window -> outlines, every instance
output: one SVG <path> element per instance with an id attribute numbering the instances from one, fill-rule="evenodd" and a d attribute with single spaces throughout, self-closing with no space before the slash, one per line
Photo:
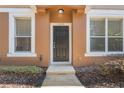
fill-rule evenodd
<path id="1" fill-rule="evenodd" d="M 31 12 L 32 13 L 17 13 L 13 12 L 15 13 L 10 13 L 9 16 L 9 53 L 6 55 L 9 57 L 34 57 L 36 56 L 35 51 L 35 14 Z"/>
<path id="2" fill-rule="evenodd" d="M 25 51 L 31 52 L 31 18 L 15 18 L 16 26 L 16 27 L 15 31 L 16 29 L 15 33 L 16 31 L 15 36 L 15 52 L 19 52 L 23 51 L 27 52 Z"/>
<path id="3" fill-rule="evenodd" d="M 123 23 L 122 25 L 123 20 L 118 18 L 112 19 L 113 18 L 109 18 L 108 21 L 108 51 L 123 51 Z"/>
<path id="4" fill-rule="evenodd" d="M 101 18 L 97 19 L 91 19 L 90 22 L 90 46 L 91 44 L 90 50 L 93 51 L 105 51 L 105 19 L 99 19 Z"/>
<path id="5" fill-rule="evenodd" d="M 111 17 L 90 17 L 89 28 L 90 26 L 89 30 L 90 28 L 89 33 L 89 52 L 92 53 L 107 53 L 105 54 L 114 53 L 121 53 L 119 52 L 123 53 L 123 27 L 124 23 L 123 25 L 123 18 Z"/>

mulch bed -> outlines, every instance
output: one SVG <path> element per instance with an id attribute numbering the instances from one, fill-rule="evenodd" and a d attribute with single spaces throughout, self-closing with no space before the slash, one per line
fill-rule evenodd
<path id="1" fill-rule="evenodd" d="M 40 73 L 34 74 L 30 73 L 32 74 L 22 73 L 0 73 L 0 88 L 31 88 L 38 87 L 42 86 L 43 81 L 46 75 L 44 70 L 44 73 Z M 46 68 L 43 69 L 46 70 Z"/>
<path id="2" fill-rule="evenodd" d="M 81 83 L 82 83 L 82 85 L 88 88 L 123 88 L 124 86 L 124 74 L 120 73 L 119 73 L 112 75 L 102 75 L 99 69 L 99 66 L 95 65 L 91 65 L 93 66 L 81 67 L 77 67 L 75 68 L 76 72 L 76 75 Z"/>

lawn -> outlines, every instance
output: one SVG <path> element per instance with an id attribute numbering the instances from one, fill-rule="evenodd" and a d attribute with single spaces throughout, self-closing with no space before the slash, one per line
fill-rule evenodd
<path id="1" fill-rule="evenodd" d="M 43 81 L 45 77 L 45 74 L 46 68 L 42 68 L 37 66 L 0 66 L 0 87 L 5 88 L 14 88 L 12 87 L 17 88 L 27 88 L 34 87 L 38 87 L 42 86 Z"/>

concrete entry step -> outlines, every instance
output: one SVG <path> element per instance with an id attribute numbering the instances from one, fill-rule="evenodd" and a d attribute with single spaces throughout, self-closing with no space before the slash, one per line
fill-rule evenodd
<path id="1" fill-rule="evenodd" d="M 42 85 L 43 86 L 82 86 L 82 85 L 79 81 L 75 75 L 69 75 L 65 74 L 67 75 L 47 75 Z"/>
<path id="2" fill-rule="evenodd" d="M 54 75 L 58 75 L 71 74 L 75 74 L 75 71 L 72 65 L 68 64 L 52 64 L 54 65 L 50 65 L 47 70 L 46 73 L 46 75 L 50 75 L 50 74 Z"/>
<path id="3" fill-rule="evenodd" d="M 55 65 L 50 65 L 47 70 L 46 73 L 46 77 L 42 85 L 43 86 L 82 86 L 82 85 L 75 75 L 75 70 L 71 64 L 53 64 Z"/>

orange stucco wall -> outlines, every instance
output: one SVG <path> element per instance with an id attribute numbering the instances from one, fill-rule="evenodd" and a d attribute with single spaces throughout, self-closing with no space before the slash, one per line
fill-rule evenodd
<path id="1" fill-rule="evenodd" d="M 35 25 L 36 29 L 35 32 L 36 33 L 35 38 L 35 48 L 37 55 L 37 57 L 30 58 L 26 57 L 18 58 L 11 57 L 7 57 L 8 49 L 8 41 L 9 23 L 9 17 L 8 13 L 0 13 L 0 64 L 6 64 L 11 65 L 9 64 L 16 65 L 34 65 L 47 66 L 49 65 L 50 55 L 50 23 L 61 23 L 63 22 L 68 23 L 72 23 L 72 64 L 75 66 L 79 66 L 88 65 L 93 63 L 97 63 L 105 61 L 105 58 L 103 57 L 85 57 L 84 55 L 86 51 L 86 17 L 85 13 L 77 13 L 74 11 L 68 10 L 69 12 L 62 15 L 58 15 L 57 12 L 53 12 L 53 10 L 48 11 L 50 12 L 37 12 L 35 18 Z M 40 60 L 40 56 L 42 57 L 42 61 Z"/>
<path id="2" fill-rule="evenodd" d="M 70 11 L 67 12 L 69 13 L 59 14 L 55 12 L 55 13 L 51 11 L 50 14 L 50 22 L 55 23 L 72 23 L 72 12 Z"/>
<path id="3" fill-rule="evenodd" d="M 8 13 L 0 13 L 0 61 L 1 59 L 5 60 L 6 59 L 6 55 L 8 51 L 8 29 L 9 31 L 8 23 L 9 25 L 8 20 Z"/>
<path id="4" fill-rule="evenodd" d="M 85 56 L 86 50 L 86 14 L 82 13 L 84 14 L 78 14 L 74 12 L 73 15 L 73 39 L 72 37 L 73 41 L 73 65 L 76 66 L 80 66 L 89 65 L 91 64 L 104 62 L 108 59 L 105 57 L 87 57 Z"/>
<path id="5" fill-rule="evenodd" d="M 9 18 L 8 13 L 0 13 L 0 61 L 1 59 L 0 64 L 13 65 L 33 65 L 48 66 L 49 60 L 49 36 L 50 38 L 49 33 L 49 13 L 37 13 L 35 19 L 36 23 L 35 21 L 36 28 L 35 33 L 36 31 L 35 36 L 35 48 L 36 46 L 35 50 L 37 54 L 37 57 L 31 57 L 33 58 L 29 57 L 7 57 L 8 50 L 8 46 L 9 42 L 8 43 L 9 37 L 8 38 L 9 34 L 8 36 L 9 28 Z M 42 61 L 40 60 L 40 56 L 42 57 Z"/>

